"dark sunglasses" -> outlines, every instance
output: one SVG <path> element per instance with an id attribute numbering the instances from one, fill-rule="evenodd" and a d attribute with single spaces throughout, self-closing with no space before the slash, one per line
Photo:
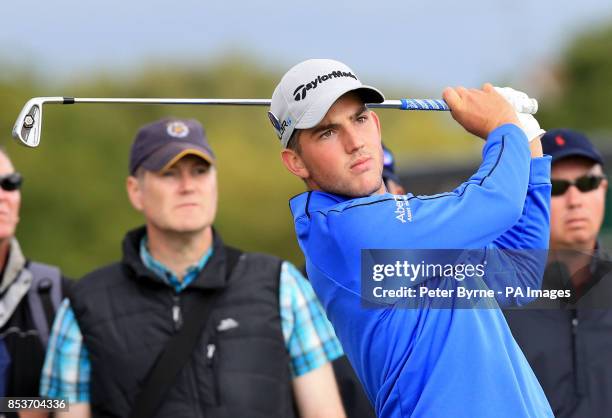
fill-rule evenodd
<path id="1" fill-rule="evenodd" d="M 552 179 L 551 181 L 552 187 L 551 196 L 559 196 L 564 194 L 568 190 L 571 185 L 575 185 L 577 189 L 583 192 L 588 192 L 596 189 L 606 177 L 599 175 L 585 175 L 578 178 L 573 181 Z"/>
<path id="2" fill-rule="evenodd" d="M 14 191 L 20 189 L 23 179 L 20 173 L 16 172 L 5 176 L 0 176 L 0 187 L 5 191 Z"/>

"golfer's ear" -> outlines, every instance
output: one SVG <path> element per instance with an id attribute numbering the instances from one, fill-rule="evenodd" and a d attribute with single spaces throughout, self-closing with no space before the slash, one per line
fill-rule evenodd
<path id="1" fill-rule="evenodd" d="M 304 164 L 302 159 L 294 150 L 288 149 L 283 149 L 281 152 L 281 158 L 285 166 L 290 172 L 299 177 L 303 179 L 307 179 L 309 177 L 309 173 Z"/>
<path id="2" fill-rule="evenodd" d="M 141 181 L 135 176 L 128 176 L 126 182 L 126 188 L 129 199 L 132 205 L 136 210 L 141 211 L 143 207 L 142 200 L 142 188 Z"/>

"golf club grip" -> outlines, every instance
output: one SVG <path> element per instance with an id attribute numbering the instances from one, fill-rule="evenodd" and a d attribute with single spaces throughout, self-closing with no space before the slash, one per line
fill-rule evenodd
<path id="1" fill-rule="evenodd" d="M 441 99 L 409 99 L 405 98 L 400 100 L 401 104 L 400 110 L 422 110 L 445 111 L 450 111 L 449 107 L 445 101 Z"/>
<path id="2" fill-rule="evenodd" d="M 402 110 L 421 110 L 444 111 L 451 111 L 448 105 L 443 99 L 410 99 L 407 98 L 398 100 L 401 104 L 399 108 Z M 538 101 L 532 98 L 526 98 L 522 100 L 515 99 L 515 103 L 511 103 L 517 113 L 535 114 L 538 109 Z"/>

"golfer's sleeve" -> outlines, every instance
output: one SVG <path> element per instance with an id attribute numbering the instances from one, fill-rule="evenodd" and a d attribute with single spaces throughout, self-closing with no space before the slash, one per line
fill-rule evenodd
<path id="1" fill-rule="evenodd" d="M 279 292 L 282 331 L 290 358 L 290 367 L 293 377 L 301 376 L 334 360 L 343 354 L 341 346 L 329 321 L 308 280 L 290 262 L 284 262 L 281 269 Z"/>
<path id="2" fill-rule="evenodd" d="M 548 245 L 550 229 L 550 201 L 551 185 L 550 180 L 551 160 L 550 156 L 533 159 L 531 163 L 528 189 L 521 217 L 518 222 L 494 241 L 495 247 L 502 249 L 547 249 Z"/>
<path id="3" fill-rule="evenodd" d="M 89 402 L 89 395 L 91 367 L 88 353 L 83 341 L 82 335 L 68 299 L 64 299 L 57 312 L 53 325 L 47 349 L 43 368 L 41 372 L 40 395 L 44 397 L 57 398 L 65 398 L 71 403 L 78 403 Z"/>
<path id="4" fill-rule="evenodd" d="M 425 224 L 424 231 L 432 235 L 428 244 L 436 248 L 481 248 L 492 242 L 517 222 L 521 215 L 527 192 L 531 157 L 526 137 L 520 128 L 512 124 L 505 124 L 491 132 L 483 149 L 483 161 L 477 172 L 469 179 L 452 192 L 431 196 L 418 196 L 409 203 L 415 207 L 415 220 Z"/>

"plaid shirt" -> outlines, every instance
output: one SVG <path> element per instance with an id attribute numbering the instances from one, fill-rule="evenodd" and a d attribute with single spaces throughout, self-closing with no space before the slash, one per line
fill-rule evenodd
<path id="1" fill-rule="evenodd" d="M 287 349 L 290 356 L 290 368 L 293 376 L 298 377 L 318 368 L 342 355 L 342 349 L 328 320 L 309 283 L 291 263 L 283 262 L 281 270 L 279 289 L 279 304 L 282 331 Z M 40 395 L 48 397 L 57 398 L 66 398 L 72 403 L 89 402 L 89 390 L 91 371 L 89 355 L 73 311 L 68 300 L 65 298 L 56 314 L 41 375 Z M 196 265 L 188 269 L 182 282 L 169 269 L 153 258 L 147 249 L 146 236 L 141 242 L 140 255 L 145 266 L 155 272 L 159 279 L 175 289 L 177 293 L 181 291 L 196 278 L 212 255 L 212 250 L 208 251 Z"/>

